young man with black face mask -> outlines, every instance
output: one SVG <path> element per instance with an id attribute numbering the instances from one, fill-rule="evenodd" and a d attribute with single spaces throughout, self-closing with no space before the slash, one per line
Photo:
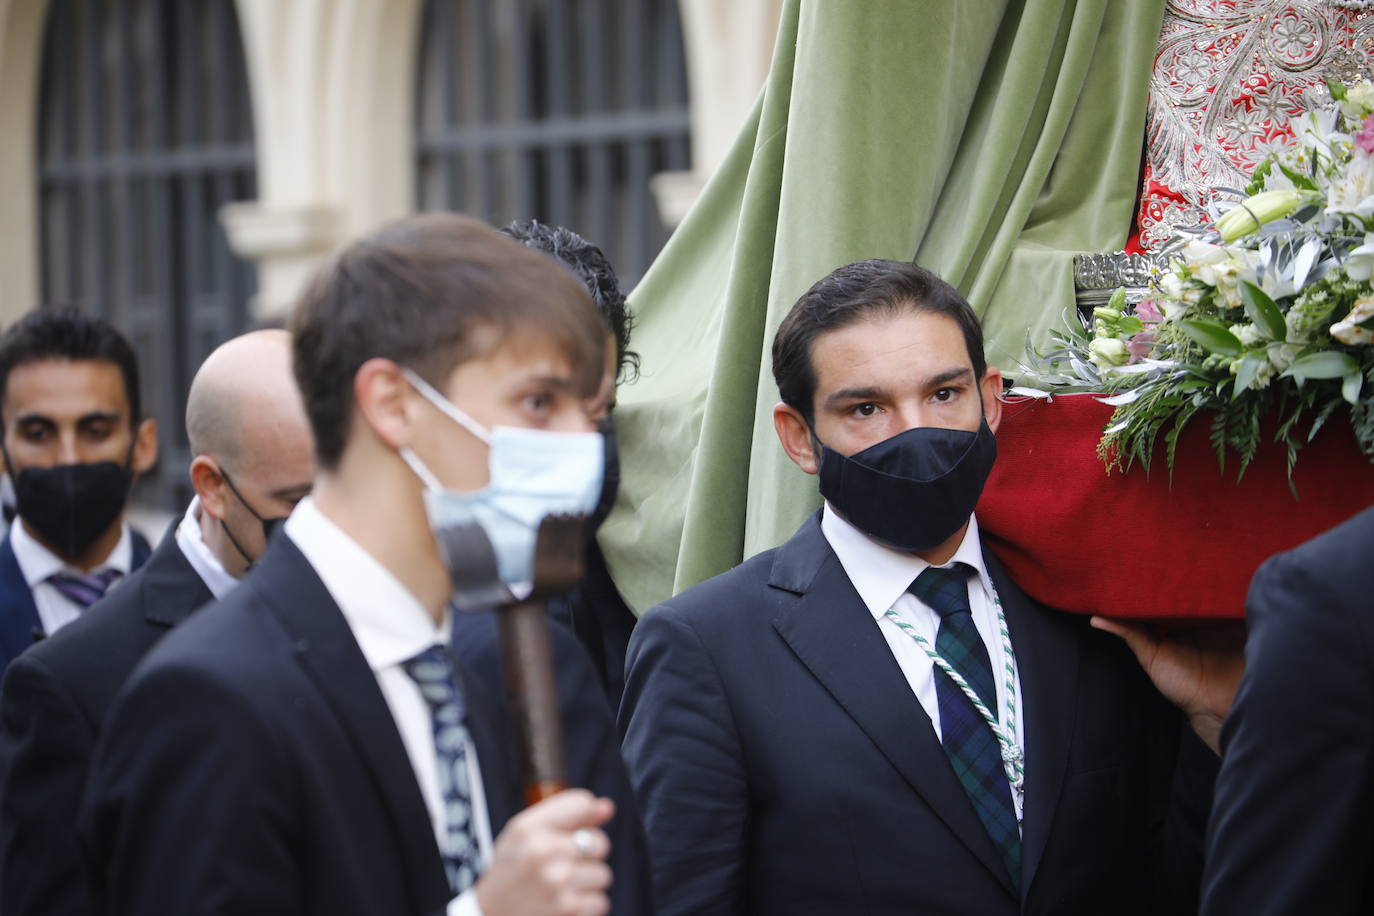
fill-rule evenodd
<path id="1" fill-rule="evenodd" d="M 1198 831 L 1173 789 L 1186 723 L 1153 688 L 1125 646 L 1078 619 L 1030 602 L 983 547 L 973 511 L 995 457 L 1002 376 L 985 363 L 978 319 L 955 289 L 912 264 L 874 260 L 843 266 L 811 287 L 783 321 L 774 340 L 773 367 L 783 402 L 774 409 L 775 430 L 792 461 L 817 478 L 826 504 L 790 541 L 647 612 L 632 637 L 621 716 L 624 750 L 647 821 L 660 914 L 864 914 L 1169 913 L 1195 910 Z M 1206 728 L 1208 709 L 1189 708 L 1192 721 Z"/>
<path id="2" fill-rule="evenodd" d="M 86 889 L 82 857 L 76 834 L 76 821 L 93 749 L 116 693 L 144 655 L 160 639 L 211 600 L 229 595 L 265 544 L 265 526 L 282 520 L 310 489 L 314 467 L 313 447 L 302 401 L 292 376 L 288 333 L 266 329 L 234 338 L 216 349 L 198 369 L 187 398 L 187 431 L 193 457 L 189 471 L 196 493 L 184 517 L 168 531 L 145 565 L 68 627 L 28 650 L 11 664 L 0 687 L 0 911 L 10 916 L 85 916 L 95 911 Z"/>
<path id="3" fill-rule="evenodd" d="M 246 579 L 229 596 L 197 613 L 152 650 L 120 694 L 92 763 L 81 823 L 101 913 L 248 916 L 437 916 L 650 913 L 642 831 L 603 694 L 579 645 L 563 627 L 551 628 L 569 781 L 574 786 L 527 808 L 505 689 L 495 613 L 477 601 L 528 592 L 538 523 L 548 514 L 591 511 L 600 492 L 603 444 L 585 410 L 602 376 L 603 345 L 593 306 L 579 283 L 553 262 L 466 216 L 427 213 L 382 228 L 342 250 L 305 289 L 292 321 L 293 367 L 314 435 L 317 468 L 312 495 L 298 505 Z"/>
<path id="4" fill-rule="evenodd" d="M 0 546 L 0 674 L 19 653 L 72 621 L 149 556 L 148 543 L 124 523 L 124 508 L 135 476 L 152 468 L 157 456 L 156 423 L 140 417 L 137 357 L 123 336 L 104 320 L 65 310 L 37 310 L 21 319 L 0 337 L 0 418 L 4 424 L 3 457 L 15 490 L 17 517 Z"/>
<path id="5" fill-rule="evenodd" d="M 601 495 L 590 521 L 583 582 L 565 597 L 550 601 L 550 614 L 570 627 L 587 649 L 605 687 L 613 709 L 618 707 L 623 689 L 625 655 L 636 617 L 624 602 L 611 576 L 594 534 L 613 509 L 619 482 L 619 465 L 613 413 L 618 382 L 638 377 L 639 355 L 628 349 L 633 323 L 616 274 L 601 249 L 567 228 L 549 226 L 534 220 L 512 222 L 500 230 L 528 247 L 555 256 L 583 282 L 607 327 L 606 362 L 599 389 L 587 409 L 596 422 L 605 442 L 605 469 Z"/>

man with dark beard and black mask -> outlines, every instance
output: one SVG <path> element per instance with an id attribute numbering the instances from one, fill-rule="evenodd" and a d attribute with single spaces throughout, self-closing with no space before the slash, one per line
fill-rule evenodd
<path id="1" fill-rule="evenodd" d="M 628 348 L 633 322 L 615 272 L 601 249 L 569 229 L 547 225 L 534 220 L 523 220 L 504 226 L 501 231 L 530 248 L 549 253 L 566 266 L 585 286 L 606 325 L 606 363 L 600 388 L 588 408 L 605 441 L 605 469 L 601 496 L 591 517 L 583 580 L 568 596 L 549 601 L 550 614 L 570 627 L 588 651 L 615 710 L 623 692 L 625 655 L 636 618 L 622 599 L 594 535 L 614 506 L 620 478 L 613 415 L 618 384 L 638 377 L 639 356 Z"/>
<path id="2" fill-rule="evenodd" d="M 1125 645 L 1078 618 L 1039 606 L 1018 589 L 982 543 L 973 511 L 995 457 L 1002 374 L 986 364 L 978 319 L 956 289 L 910 263 L 870 260 L 838 268 L 804 294 L 778 328 L 772 364 L 782 400 L 773 411 L 776 432 L 791 460 L 818 479 L 825 506 L 787 542 L 652 609 L 641 619 L 631 640 L 620 720 L 626 757 L 648 829 L 660 915 L 717 914 L 1103 913 L 1196 912 L 1200 821 L 1189 821 L 1192 754 L 1208 755 L 1186 724 L 1213 741 L 1217 718 L 1201 671 L 1164 644 L 1151 661 L 1158 693 Z M 1187 699 L 1181 715 L 1160 694 Z"/>
<path id="3" fill-rule="evenodd" d="M 25 316 L 0 338 L 0 417 L 3 421 L 4 460 L 16 493 L 17 517 L 0 546 L 0 674 L 20 652 L 73 620 L 149 556 L 149 544 L 124 523 L 124 508 L 134 477 L 152 468 L 157 456 L 156 423 L 141 417 L 136 355 L 124 337 L 105 321 L 68 310 L 37 310 Z"/>

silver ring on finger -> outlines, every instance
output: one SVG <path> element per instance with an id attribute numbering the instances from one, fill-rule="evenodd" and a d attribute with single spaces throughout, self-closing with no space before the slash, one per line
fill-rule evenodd
<path id="1" fill-rule="evenodd" d="M 594 854 L 595 844 L 592 832 L 584 827 L 575 831 L 570 835 L 577 852 L 578 857 L 584 859 L 588 859 L 592 858 Z"/>

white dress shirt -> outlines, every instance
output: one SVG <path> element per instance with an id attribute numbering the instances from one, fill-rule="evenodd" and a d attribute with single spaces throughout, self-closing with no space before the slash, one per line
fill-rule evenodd
<path id="1" fill-rule="evenodd" d="M 376 678 L 403 741 L 432 822 L 437 844 L 442 848 L 447 829 L 446 811 L 440 786 L 431 712 L 417 685 L 402 665 L 434 644 L 448 645 L 452 622 L 447 612 L 439 627 L 411 592 L 370 554 L 328 518 L 306 496 L 285 523 L 285 531 L 308 560 L 339 607 Z M 470 782 L 473 824 L 482 865 L 490 860 L 492 837 L 476 750 L 469 739 L 466 756 Z M 482 916 L 474 890 L 470 889 L 448 904 L 447 916 Z"/>
<path id="2" fill-rule="evenodd" d="M 11 545 L 19 566 L 32 593 L 43 632 L 49 636 L 76 619 L 85 609 L 64 595 L 46 579 L 59 572 L 80 576 L 94 575 L 109 569 L 117 570 L 121 575 L 109 587 L 115 588 L 131 571 L 133 546 L 130 530 L 127 524 L 121 524 L 121 537 L 105 562 L 88 571 L 79 570 L 69 565 L 37 541 L 27 530 L 20 519 L 16 518 L 11 528 Z"/>
<path id="3" fill-rule="evenodd" d="M 224 598 L 238 585 L 239 580 L 227 572 L 220 561 L 205 543 L 201 526 L 202 509 L 197 495 L 192 500 L 176 530 L 175 536 L 178 545 L 188 562 L 204 582 L 216 600 Z"/>
<path id="4" fill-rule="evenodd" d="M 841 517 L 827 504 L 822 513 L 821 530 L 888 644 L 911 689 L 926 712 L 938 738 L 942 737 L 933 662 L 919 644 L 885 614 L 890 608 L 934 646 L 940 621 L 938 613 L 906 590 L 929 564 L 919 557 L 878 544 Z M 969 605 L 974 623 L 985 645 L 994 670 L 1000 669 L 1003 652 L 993 586 L 985 565 L 976 517 L 971 519 L 963 540 L 946 567 L 961 561 L 978 572 L 968 582 Z M 1015 723 L 1020 745 L 1025 749 L 1024 718 L 1018 666 L 1015 677 Z M 1007 689 L 1004 678 L 995 677 L 998 720 L 1006 719 Z M 1022 816 L 1022 793 L 1012 793 L 1018 819 Z"/>

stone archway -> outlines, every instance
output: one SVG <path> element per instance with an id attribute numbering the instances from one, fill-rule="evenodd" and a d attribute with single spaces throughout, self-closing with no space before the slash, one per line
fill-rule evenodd
<path id="1" fill-rule="evenodd" d="M 413 175 L 410 119 L 419 0 L 237 0 L 254 100 L 259 178 L 259 199 L 227 206 L 221 215 L 235 252 L 259 265 L 259 292 L 253 310 L 260 320 L 283 316 L 314 267 L 337 245 L 411 210 Z"/>
<path id="2" fill-rule="evenodd" d="M 40 54 L 48 0 L 0 0 L 0 126 L 0 199 L 6 201 L 6 215 L 0 226 L 0 324 L 7 324 L 39 303 L 35 143 Z"/>

